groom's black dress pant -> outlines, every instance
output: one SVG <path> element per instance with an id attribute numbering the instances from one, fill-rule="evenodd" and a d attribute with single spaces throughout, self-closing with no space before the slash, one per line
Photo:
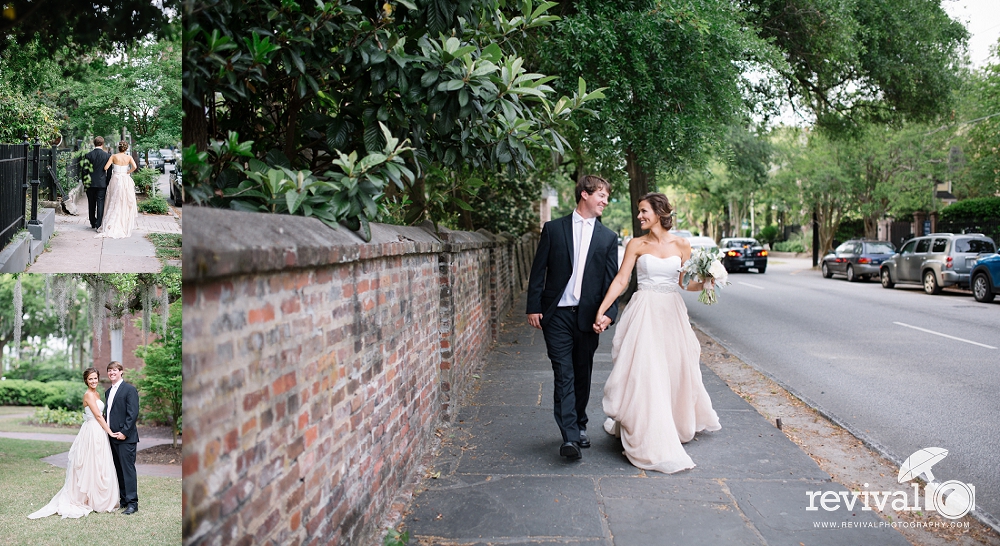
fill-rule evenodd
<path id="1" fill-rule="evenodd" d="M 137 481 L 135 465 L 136 451 L 137 443 L 111 442 L 111 449 L 119 486 L 120 496 L 120 506 L 124 508 L 130 504 L 137 505 Z"/>
<path id="2" fill-rule="evenodd" d="M 92 228 L 97 228 L 101 226 L 104 212 L 104 205 L 107 188 L 101 188 L 89 187 L 86 191 L 88 200 L 89 220 Z"/>
<path id="3" fill-rule="evenodd" d="M 586 429 L 587 419 L 586 408 L 590 395 L 594 354 L 599 344 L 599 336 L 592 331 L 588 332 L 579 330 L 577 316 L 577 307 L 558 307 L 543 327 L 543 332 L 554 375 L 554 415 L 563 437 L 563 442 L 580 442 L 580 429 Z"/>

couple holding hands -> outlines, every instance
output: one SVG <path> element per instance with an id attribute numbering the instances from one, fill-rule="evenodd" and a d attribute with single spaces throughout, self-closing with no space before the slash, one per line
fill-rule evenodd
<path id="1" fill-rule="evenodd" d="M 640 198 L 638 220 L 647 234 L 629 241 L 619 270 L 617 234 L 596 221 L 607 205 L 611 187 L 605 179 L 588 174 L 578 181 L 575 192 L 578 205 L 571 215 L 544 224 L 530 274 L 527 298 L 527 320 L 531 326 L 542 329 L 554 375 L 554 416 L 562 434 L 560 455 L 576 461 L 591 444 L 587 431 L 588 418 L 586 408 L 590 393 L 593 358 L 599 343 L 599 336 L 618 316 L 617 299 L 628 286 L 633 268 L 637 271 L 638 287 L 617 325 L 612 347 L 613 369 L 604 387 L 605 432 L 620 438 L 628 459 L 639 468 L 671 473 L 696 466 L 682 446 L 700 431 L 722 429 L 703 382 L 699 365 L 700 345 L 690 325 L 686 306 L 679 292 L 685 287 L 681 266 L 692 256 L 690 242 L 669 232 L 672 225 L 671 207 L 665 195 L 651 192 Z M 710 287 L 696 279 L 686 284 L 686 290 L 695 291 Z"/>
<path id="2" fill-rule="evenodd" d="M 123 514 L 128 515 L 138 511 L 137 483 L 135 463 L 136 449 L 139 439 L 136 427 L 139 410 L 139 396 L 136 388 L 122 379 L 124 368 L 120 362 L 112 361 L 106 370 L 113 384 L 106 392 L 107 407 L 96 390 L 100 379 L 96 368 L 85 369 L 82 377 L 89 388 L 84 395 L 84 422 L 70 449 L 64 485 L 46 506 L 28 516 L 31 520 L 57 514 L 65 518 L 80 518 L 92 512 L 111 512 L 121 508 Z"/>

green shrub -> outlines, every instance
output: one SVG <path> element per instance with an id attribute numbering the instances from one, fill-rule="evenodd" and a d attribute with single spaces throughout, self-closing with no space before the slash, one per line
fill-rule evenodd
<path id="1" fill-rule="evenodd" d="M 801 241 L 792 240 L 779 242 L 774 244 L 774 250 L 780 252 L 804 252 L 807 250 L 804 244 Z"/>
<path id="2" fill-rule="evenodd" d="M 962 200 L 943 208 L 940 213 L 939 218 L 941 220 L 959 221 L 982 220 L 996 218 L 1000 218 L 1000 197 L 985 197 Z"/>
<path id="3" fill-rule="evenodd" d="M 136 187 L 136 189 L 142 193 L 150 194 L 153 187 L 157 181 L 160 175 L 159 170 L 145 167 L 134 171 L 131 175 Z"/>
<path id="4" fill-rule="evenodd" d="M 56 381 L 44 383 L 39 381 L 11 379 L 0 381 L 0 405 L 39 406 L 59 407 L 73 409 L 78 409 L 82 407 L 82 399 L 87 387 L 82 381 Z"/>
<path id="5" fill-rule="evenodd" d="M 84 418 L 84 412 L 77 410 L 69 410 L 61 408 L 51 409 L 46 406 L 41 408 L 37 408 L 33 416 L 32 420 L 37 423 L 44 424 L 69 425 L 82 425 Z"/>
<path id="6" fill-rule="evenodd" d="M 760 231 L 758 235 L 758 239 L 765 243 L 768 243 L 773 248 L 775 242 L 781 234 L 778 226 L 772 224 L 766 226 L 762 229 Z"/>
<path id="7" fill-rule="evenodd" d="M 22 363 L 19 367 L 3 372 L 8 379 L 14 379 L 33 380 L 42 382 L 63 381 L 73 381 L 81 378 L 81 372 L 77 370 L 55 367 L 44 367 L 33 364 L 26 364 Z"/>
<path id="8" fill-rule="evenodd" d="M 156 197 L 146 199 L 138 203 L 138 210 L 141 212 L 155 214 L 167 214 L 169 210 L 168 202 L 161 196 L 157 195 Z"/>

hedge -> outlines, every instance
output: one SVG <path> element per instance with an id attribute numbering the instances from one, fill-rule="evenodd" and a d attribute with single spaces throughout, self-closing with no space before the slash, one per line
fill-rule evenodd
<path id="1" fill-rule="evenodd" d="M 29 381 L 13 379 L 0 381 L 0 405 L 31 406 L 46 406 L 52 408 L 64 408 L 72 410 L 79 410 L 83 403 L 83 396 L 88 387 L 81 381 L 56 381 L 45 383 L 38 381 Z"/>
<path id="2" fill-rule="evenodd" d="M 942 220 L 958 221 L 981 220 L 1000 218 L 1000 197 L 986 197 L 982 198 L 976 198 L 959 201 L 942 209 L 938 219 Z"/>

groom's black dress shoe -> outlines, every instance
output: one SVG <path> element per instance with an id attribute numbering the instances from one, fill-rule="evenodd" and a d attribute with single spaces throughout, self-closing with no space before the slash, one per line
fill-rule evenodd
<path id="1" fill-rule="evenodd" d="M 582 452 L 579 443 L 575 442 L 566 442 L 561 445 L 560 450 L 560 455 L 568 458 L 572 460 L 576 460 L 582 458 Z"/>
<path id="2" fill-rule="evenodd" d="M 587 434 L 585 430 L 580 430 L 580 437 L 579 444 L 581 448 L 587 448 L 591 447 L 591 443 Z"/>
<path id="3" fill-rule="evenodd" d="M 129 515 L 137 512 L 138 510 L 136 505 L 129 505 L 122 513 L 122 514 L 127 515 Z"/>

